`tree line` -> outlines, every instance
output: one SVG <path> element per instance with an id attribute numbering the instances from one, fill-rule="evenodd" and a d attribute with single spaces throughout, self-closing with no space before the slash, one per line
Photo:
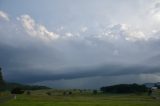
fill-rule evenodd
<path id="1" fill-rule="evenodd" d="M 101 87 L 100 90 L 105 93 L 140 93 L 145 92 L 149 89 L 144 85 L 132 84 L 118 84 L 120 85 L 115 85 L 111 86 Z"/>

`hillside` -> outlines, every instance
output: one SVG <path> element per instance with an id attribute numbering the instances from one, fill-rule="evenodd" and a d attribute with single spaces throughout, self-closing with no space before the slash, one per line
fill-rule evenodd
<path id="1" fill-rule="evenodd" d="M 0 91 L 4 91 L 14 89 L 12 88 L 17 88 L 17 87 L 22 89 L 25 90 L 36 90 L 47 89 L 51 89 L 48 87 L 44 86 L 32 85 L 28 85 L 16 83 L 6 82 L 5 85 L 0 88 Z"/>

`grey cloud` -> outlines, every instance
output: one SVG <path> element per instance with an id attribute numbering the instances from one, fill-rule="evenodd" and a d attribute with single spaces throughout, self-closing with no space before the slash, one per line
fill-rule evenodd
<path id="1" fill-rule="evenodd" d="M 46 80 L 60 80 L 62 79 L 67 80 L 81 78 L 95 77 L 99 76 L 106 77 L 126 75 L 130 75 L 149 74 L 159 73 L 159 66 L 153 66 L 146 62 L 146 58 L 152 56 L 160 50 L 153 48 L 158 46 L 160 44 L 153 42 L 154 43 L 149 42 L 137 43 L 125 41 L 121 42 L 116 42 L 116 44 L 100 40 L 87 38 L 89 39 L 83 40 L 74 40 L 70 39 L 61 41 L 56 43 L 54 42 L 51 46 L 44 43 L 33 43 L 27 46 L 16 47 L 2 43 L 0 44 L 0 48 L 2 52 L 0 53 L 1 63 L 2 67 L 4 67 L 4 71 L 6 78 L 6 80 L 10 81 L 30 83 L 39 82 Z M 113 54 L 115 49 L 119 51 L 119 54 L 116 56 Z M 91 41 L 91 45 L 87 43 L 85 41 Z M 153 50 L 153 53 L 148 51 Z M 92 45 L 93 42 L 96 45 Z"/>
<path id="2" fill-rule="evenodd" d="M 141 74 L 139 75 L 128 75 L 112 76 L 106 76 L 90 77 L 83 78 L 69 79 L 65 79 L 67 80 L 61 79 L 63 80 L 45 81 L 36 83 L 34 84 L 46 85 L 50 85 L 51 87 L 64 89 L 65 88 L 69 88 L 86 89 L 98 89 L 103 86 L 107 86 L 115 84 L 124 83 L 137 83 L 142 84 L 146 82 L 154 82 L 159 81 L 159 75 L 151 74 Z"/>
<path id="3" fill-rule="evenodd" d="M 97 1 L 86 3 L 86 1 L 79 1 L 77 2 L 65 2 L 67 6 L 60 10 L 59 7 L 53 7 L 61 11 L 54 16 L 51 14 L 45 15 L 42 12 L 42 20 L 38 19 L 39 18 L 31 19 L 32 15 L 27 15 L 28 19 L 34 23 L 31 23 L 36 25 L 30 26 L 28 30 L 23 25 L 23 17 L 17 16 L 21 18 L 21 21 L 13 20 L 13 18 L 8 22 L 0 21 L 0 65 L 3 69 L 6 81 L 11 81 L 27 83 L 37 83 L 41 84 L 53 82 L 53 86 L 62 87 L 70 87 L 68 86 L 77 87 L 95 87 L 94 82 L 96 83 L 100 82 L 100 86 L 107 84 L 105 83 L 111 84 L 124 82 L 127 83 L 136 81 L 140 83 L 145 82 L 144 78 L 144 75 L 150 75 L 155 78 L 146 81 L 157 81 L 157 77 L 160 72 L 159 60 L 160 48 L 159 28 L 157 25 L 158 21 L 152 24 L 149 23 L 155 20 L 150 17 L 154 14 L 146 15 L 150 9 L 150 1 L 140 3 L 140 1 L 130 1 L 124 2 L 116 1 L 117 3 L 110 1 L 105 5 L 104 1 L 102 2 Z M 54 31 L 59 37 L 46 43 L 44 40 L 39 39 L 39 35 L 45 37 L 48 35 L 53 35 Z M 50 25 L 51 23 L 55 29 L 54 22 L 59 26 L 63 26 L 63 30 L 53 31 Z M 43 25 L 43 17 L 47 17 L 50 17 L 49 23 L 49 24 Z M 40 33 L 35 36 L 31 36 L 32 32 Z M 82 26 L 88 27 L 86 32 L 86 28 L 82 31 Z M 40 30 L 39 26 L 48 26 L 41 28 L 44 30 Z M 81 85 L 75 84 L 79 82 L 81 83 Z M 64 84 L 58 85 L 59 82 Z M 141 4 L 145 3 L 145 7 Z M 33 13 L 37 10 L 33 9 Z M 82 9 L 81 5 L 85 7 Z M 158 9 L 158 6 L 154 7 Z M 144 18 L 145 15 L 148 18 Z M 87 4 L 91 3 L 90 6 Z M 129 10 L 125 12 L 124 10 Z"/>

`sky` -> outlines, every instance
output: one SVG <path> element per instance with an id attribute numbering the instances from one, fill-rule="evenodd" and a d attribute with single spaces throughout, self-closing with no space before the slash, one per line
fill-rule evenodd
<path id="1" fill-rule="evenodd" d="M 0 0 L 0 66 L 2 67 L 5 81 L 31 84 L 46 85 L 55 88 L 73 88 L 96 89 L 105 86 L 123 83 L 136 83 L 140 84 L 148 82 L 160 82 L 160 0 L 22 0 Z"/>

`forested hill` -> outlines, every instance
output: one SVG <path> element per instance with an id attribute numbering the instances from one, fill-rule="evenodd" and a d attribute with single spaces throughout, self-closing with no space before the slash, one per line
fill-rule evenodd
<path id="1" fill-rule="evenodd" d="M 24 90 L 37 90 L 46 89 L 50 89 L 50 88 L 45 86 L 31 85 L 27 85 L 16 83 L 14 83 L 6 82 L 5 85 L 4 85 L 0 87 L 0 91 L 9 90 L 11 90 L 15 88 L 20 88 Z"/>
<path id="2" fill-rule="evenodd" d="M 101 87 L 101 91 L 103 91 L 105 93 L 137 93 L 140 92 L 138 93 L 142 92 L 146 92 L 147 91 L 147 87 L 145 85 L 131 84 L 118 84 L 120 85 L 115 85 L 103 87 Z"/>

